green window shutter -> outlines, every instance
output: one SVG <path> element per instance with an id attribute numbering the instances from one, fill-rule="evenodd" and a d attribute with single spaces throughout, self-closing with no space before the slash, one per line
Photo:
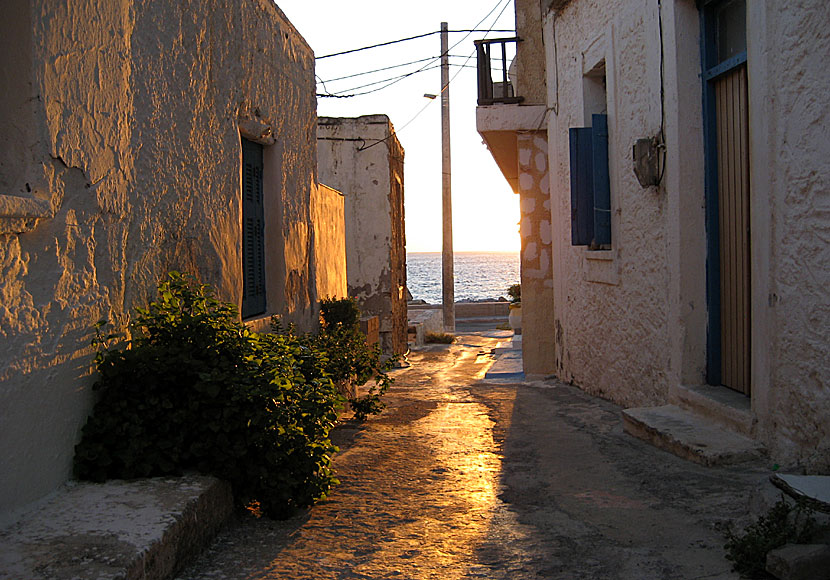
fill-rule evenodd
<path id="1" fill-rule="evenodd" d="M 265 279 L 263 175 L 263 146 L 242 138 L 242 252 L 243 286 L 242 317 L 246 318 L 264 313 L 266 309 Z"/>

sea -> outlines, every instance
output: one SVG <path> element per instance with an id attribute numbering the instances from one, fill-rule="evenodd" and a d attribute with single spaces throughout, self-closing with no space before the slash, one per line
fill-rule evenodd
<path id="1" fill-rule="evenodd" d="M 509 286 L 520 282 L 519 252 L 454 252 L 455 301 L 474 301 L 497 300 L 501 297 L 508 298 L 507 291 Z M 422 299 L 430 304 L 440 304 L 442 300 L 442 254 L 438 252 L 407 252 L 407 286 L 414 300 Z"/>

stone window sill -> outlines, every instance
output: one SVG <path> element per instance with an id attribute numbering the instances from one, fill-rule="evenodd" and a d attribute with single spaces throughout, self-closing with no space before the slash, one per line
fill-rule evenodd
<path id="1" fill-rule="evenodd" d="M 585 278 L 587 281 L 612 285 L 619 285 L 619 273 L 614 250 L 590 250 L 586 249 L 584 253 L 584 266 Z"/>

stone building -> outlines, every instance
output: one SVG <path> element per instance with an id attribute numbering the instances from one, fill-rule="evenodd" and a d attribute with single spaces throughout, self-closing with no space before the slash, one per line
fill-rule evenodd
<path id="1" fill-rule="evenodd" d="M 74 446 L 92 404 L 92 328 L 96 321 L 107 318 L 117 331 L 125 332 L 130 309 L 152 299 L 158 281 L 170 270 L 188 271 L 215 287 L 220 298 L 239 304 L 244 319 L 261 328 L 274 313 L 306 330 L 316 325 L 315 237 L 310 204 L 316 172 L 314 53 L 272 0 L 51 1 L 8 0 L 0 24 L 0 239 L 0 513 L 5 513 L 56 488 L 70 476 Z"/>
<path id="2" fill-rule="evenodd" d="M 349 295 L 356 298 L 363 314 L 379 316 L 381 346 L 385 354 L 404 354 L 407 347 L 406 257 L 405 249 L 403 172 L 404 153 L 387 115 L 370 115 L 357 118 L 319 117 L 317 132 L 319 181 L 344 192 L 345 205 L 347 272 Z"/>
<path id="3" fill-rule="evenodd" d="M 499 42 L 480 43 L 478 128 L 507 179 L 521 195 L 523 319 L 539 321 L 535 328 L 525 323 L 526 372 L 555 375 L 630 408 L 629 419 L 672 417 L 694 429 L 713 419 L 722 429 L 764 444 L 775 462 L 821 472 L 830 471 L 830 258 L 828 206 L 830 93 L 823 57 L 830 52 L 830 39 L 824 29 L 830 20 L 830 4 L 817 0 L 782 3 L 678 0 L 558 0 L 543 2 L 516 0 L 517 37 L 503 43 L 517 52 L 512 66 L 502 72 Z"/>

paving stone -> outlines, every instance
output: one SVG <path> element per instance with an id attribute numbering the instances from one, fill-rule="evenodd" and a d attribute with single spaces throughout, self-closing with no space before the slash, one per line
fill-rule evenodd
<path id="1" fill-rule="evenodd" d="M 495 580 L 656 580 L 688 578 L 738 579 L 725 557 L 723 529 L 727 523 L 748 518 L 746 497 L 769 473 L 749 467 L 705 467 L 667 454 L 622 432 L 619 407 L 554 380 L 498 384 L 481 379 L 492 359 L 488 354 L 505 335 L 459 334 L 456 344 L 412 351 L 410 368 L 394 371 L 395 382 L 385 397 L 387 408 L 361 425 L 335 429 L 334 438 L 341 451 L 334 456 L 334 469 L 341 482 L 324 501 L 288 520 L 279 522 L 246 516 L 227 529 L 196 563 L 181 573 L 180 580 L 344 580 L 398 578 L 409 580 L 462 580 L 472 578 Z"/>

